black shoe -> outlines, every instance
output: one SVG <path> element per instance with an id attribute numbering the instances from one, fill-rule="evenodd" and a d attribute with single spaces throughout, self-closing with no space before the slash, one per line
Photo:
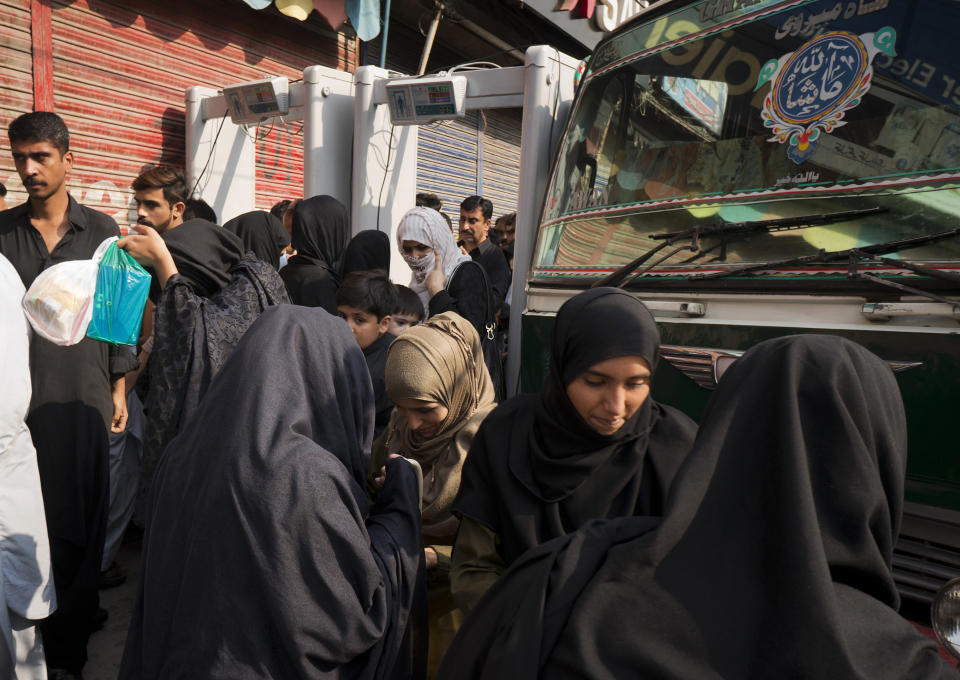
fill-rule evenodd
<path id="1" fill-rule="evenodd" d="M 99 607 L 90 622 L 90 631 L 93 632 L 101 630 L 104 626 L 109 616 L 108 612 L 105 608 Z"/>
<path id="2" fill-rule="evenodd" d="M 106 570 L 100 573 L 99 582 L 99 589 L 105 589 L 115 587 L 123 584 L 126 580 L 126 576 L 125 572 L 115 560 Z"/>
<path id="3" fill-rule="evenodd" d="M 138 543 L 142 540 L 144 532 L 142 528 L 138 527 L 132 520 L 128 525 L 123 537 L 122 540 L 123 545 Z"/>
<path id="4" fill-rule="evenodd" d="M 81 673 L 74 673 L 68 670 L 59 668 L 47 668 L 47 674 L 48 680 L 83 680 L 83 677 Z"/>

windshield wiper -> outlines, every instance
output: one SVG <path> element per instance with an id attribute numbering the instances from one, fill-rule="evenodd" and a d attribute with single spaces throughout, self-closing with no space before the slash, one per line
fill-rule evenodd
<path id="1" fill-rule="evenodd" d="M 681 231 L 652 234 L 647 238 L 664 241 L 595 283 L 591 287 L 609 286 L 622 287 L 628 283 L 627 277 L 635 271 L 635 279 L 684 249 L 697 254 L 685 262 L 689 262 L 715 248 L 703 252 L 700 247 L 700 238 L 704 236 L 719 237 L 721 251 L 720 260 L 725 259 L 726 245 L 731 238 L 742 238 L 752 234 L 788 230 L 835 223 L 887 212 L 888 208 L 874 207 L 869 209 L 841 211 L 831 213 L 741 222 L 730 222 L 717 215 L 711 223 L 695 226 Z M 639 271 L 636 271 L 655 255 L 666 248 L 678 242 L 690 240 L 676 247 L 668 253 Z"/>
<path id="2" fill-rule="evenodd" d="M 721 278 L 797 265 L 829 263 L 852 258 L 856 261 L 871 259 L 878 259 L 874 256 L 892 253 L 960 235 L 960 228 L 923 236 L 889 241 L 873 245 L 837 251 L 826 251 L 821 249 L 818 253 L 812 255 L 796 257 L 778 261 L 745 266 L 723 271 L 689 275 L 686 280 L 705 280 Z M 958 282 L 949 274 L 939 271 L 937 278 L 946 278 L 954 283 Z M 896 262 L 898 266 L 909 267 L 897 260 L 885 260 L 889 263 Z M 933 276 L 928 268 L 920 268 L 926 274 Z"/>

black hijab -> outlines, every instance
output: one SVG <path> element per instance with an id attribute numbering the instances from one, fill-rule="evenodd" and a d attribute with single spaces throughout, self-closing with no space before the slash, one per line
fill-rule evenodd
<path id="1" fill-rule="evenodd" d="M 810 335 L 779 338 L 755 346 L 727 372 L 710 402 L 693 450 L 677 476 L 662 523 L 652 531 L 648 517 L 595 522 L 578 532 L 531 551 L 486 595 L 452 645 L 440 677 L 494 677 L 484 661 L 488 656 L 504 666 L 526 668 L 526 676 L 701 678 L 829 678 L 898 679 L 956 677 L 932 644 L 895 611 L 899 599 L 890 569 L 900 522 L 906 463 L 906 424 L 898 386 L 889 367 L 862 347 L 841 338 Z"/>
<path id="2" fill-rule="evenodd" d="M 355 271 L 363 271 L 379 269 L 389 271 L 391 247 L 390 238 L 386 233 L 375 230 L 363 230 L 358 233 L 350 240 L 344 256 L 343 271 L 344 276 Z"/>
<path id="3" fill-rule="evenodd" d="M 291 243 L 297 254 L 293 259 L 306 260 L 323 267 L 339 278 L 342 268 L 343 255 L 350 238 L 350 225 L 347 210 L 338 200 L 328 195 L 318 195 L 299 201 L 293 213 Z"/>
<path id="4" fill-rule="evenodd" d="M 641 356 L 653 370 L 657 362 L 659 335 L 652 315 L 638 299 L 617 288 L 594 288 L 567 300 L 556 316 L 548 380 L 539 394 L 516 397 L 499 406 L 482 425 L 466 462 L 461 488 L 453 510 L 491 528 L 501 539 L 501 554 L 508 564 L 528 548 L 578 528 L 591 519 L 642 514 L 659 516 L 672 478 L 692 444 L 697 426 L 685 415 L 648 397 L 634 415 L 613 436 L 599 434 L 583 420 L 567 396 L 565 387 L 588 368 L 607 359 L 623 356 Z"/>
<path id="5" fill-rule="evenodd" d="M 172 256 L 179 274 L 193 286 L 197 294 L 205 298 L 211 297 L 227 285 L 232 277 L 230 269 L 241 260 L 244 254 L 243 244 L 236 235 L 214 224 L 199 218 L 194 218 L 162 233 L 161 236 Z M 159 297 L 160 290 L 154 275 L 151 288 L 151 299 L 156 303 Z"/>
<path id="6" fill-rule="evenodd" d="M 351 232 L 346 208 L 331 196 L 322 195 L 309 198 L 298 203 L 293 215 L 291 243 L 297 252 L 279 272 L 294 304 L 322 308 L 332 314 L 336 314 L 336 293 L 341 280 L 342 259 Z"/>
<path id="7" fill-rule="evenodd" d="M 417 480 L 408 462 L 389 461 L 386 482 L 373 506 L 368 507 L 365 485 L 373 423 L 373 396 L 364 358 L 347 326 L 324 311 L 283 305 L 266 310 L 247 332 L 212 384 L 199 409 L 166 451 L 157 470 L 143 550 L 143 572 L 120 674 L 120 678 L 302 678 L 311 677 L 380 678 L 408 675 L 410 660 L 400 659 L 422 558 Z M 283 370 L 292 362 L 299 370 Z"/>
<path id="8" fill-rule="evenodd" d="M 224 224 L 223 228 L 237 235 L 241 240 L 245 249 L 252 252 L 261 260 L 269 264 L 275 269 L 279 269 L 280 252 L 290 243 L 290 239 L 280 219 L 265 211 L 250 211 L 234 218 Z"/>

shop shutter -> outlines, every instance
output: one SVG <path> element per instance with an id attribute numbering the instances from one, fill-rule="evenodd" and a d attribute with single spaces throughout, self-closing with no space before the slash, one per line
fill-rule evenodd
<path id="1" fill-rule="evenodd" d="M 436 194 L 441 198 L 444 212 L 450 216 L 455 228 L 459 215 L 459 204 L 466 197 L 477 193 L 478 163 L 478 113 L 471 111 L 462 119 L 447 120 L 421 126 L 419 131 L 417 155 L 417 192 L 427 192 Z"/>
<path id="2" fill-rule="evenodd" d="M 26 200 L 26 196 L 9 152 L 7 137 L 7 128 L 10 122 L 19 115 L 33 110 L 33 89 L 30 4 L 21 0 L 0 0 L 0 141 L 3 150 L 0 154 L 0 180 L 7 188 L 7 204 L 12 207 Z"/>
<path id="3" fill-rule="evenodd" d="M 299 79 L 305 66 L 316 64 L 352 71 L 356 58 L 355 39 L 312 26 L 314 19 L 302 24 L 272 11 L 257 12 L 233 0 L 170 0 L 160 3 L 147 0 L 54 0 L 52 4 L 54 95 L 56 111 L 68 122 L 77 158 L 71 184 L 72 194 L 85 204 L 111 214 L 124 227 L 130 219 L 133 205 L 130 183 L 145 167 L 160 163 L 183 167 L 185 160 L 184 96 L 187 88 L 196 84 L 218 89 L 227 84 L 276 75 Z M 257 137 L 256 207 L 268 208 L 278 199 L 302 195 L 302 121 L 248 130 Z"/>
<path id="4" fill-rule="evenodd" d="M 482 195 L 492 201 L 494 207 L 493 220 L 502 215 L 513 212 L 517 210 L 520 166 L 519 160 L 520 156 L 522 113 L 520 109 L 493 109 L 484 111 L 486 125 L 481 124 L 482 156 Z"/>

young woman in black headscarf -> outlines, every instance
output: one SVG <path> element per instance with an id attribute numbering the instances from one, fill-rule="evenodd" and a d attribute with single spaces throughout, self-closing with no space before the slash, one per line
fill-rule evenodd
<path id="1" fill-rule="evenodd" d="M 147 368 L 137 385 L 143 396 L 144 412 L 147 420 L 141 471 L 141 507 L 157 463 L 166 445 L 179 430 L 182 423 L 194 413 L 210 382 L 254 320 L 269 306 L 289 302 L 284 286 L 275 269 L 257 258 L 246 256 L 240 239 L 229 231 L 201 219 L 194 219 L 159 234 L 150 227 L 133 227 L 138 233 L 120 240 L 119 245 L 155 273 L 150 297 L 156 305 L 152 338 L 143 349 L 149 356 Z"/>
<path id="2" fill-rule="evenodd" d="M 896 612 L 899 601 L 890 566 L 901 519 L 907 451 L 905 418 L 898 385 L 888 366 L 861 346 L 841 338 L 811 335 L 780 338 L 756 345 L 730 368 L 712 397 L 692 451 L 677 476 L 661 523 L 653 518 L 624 518 L 597 522 L 531 551 L 517 562 L 474 611 L 451 648 L 440 677 L 487 679 L 508 668 L 514 677 L 619 677 L 768 679 L 791 678 L 897 680 L 960 677 L 938 655 L 937 647 Z"/>
<path id="3" fill-rule="evenodd" d="M 279 265 L 281 253 L 291 242 L 281 220 L 270 213 L 265 211 L 249 211 L 224 223 L 223 228 L 237 235 L 241 240 L 246 251 L 252 252 L 261 260 L 270 265 L 275 269 L 279 269 Z"/>
<path id="4" fill-rule="evenodd" d="M 451 577 L 453 594 L 462 608 L 469 610 L 504 570 L 525 551 L 541 543 L 574 530 L 595 518 L 660 514 L 675 472 L 691 447 L 697 426 L 687 416 L 648 397 L 658 354 L 659 336 L 653 316 L 639 300 L 617 288 L 594 288 L 567 301 L 556 316 L 548 380 L 539 394 L 517 396 L 503 403 L 487 417 L 473 441 L 453 509 L 462 519 L 453 554 Z"/>
<path id="5" fill-rule="evenodd" d="M 336 295 L 341 279 L 344 252 L 350 239 L 350 223 L 346 208 L 332 196 L 322 195 L 308 198 L 299 202 L 293 212 L 292 222 L 291 245 L 297 252 L 279 272 L 294 304 L 312 307 L 321 307 L 333 315 L 337 315 Z"/>
<path id="6" fill-rule="evenodd" d="M 355 271 L 366 271 L 379 269 L 389 272 L 390 266 L 390 253 L 391 249 L 390 238 L 385 232 L 370 229 L 358 232 L 349 242 L 344 255 L 343 268 L 343 277 Z"/>
<path id="7" fill-rule="evenodd" d="M 158 469 L 150 501 L 151 518 L 144 541 L 142 574 L 119 677 L 140 680 L 176 678 L 407 678 L 411 676 L 410 639 L 411 610 L 426 606 L 413 595 L 423 575 L 418 479 L 412 464 L 400 458 L 387 460 L 384 484 L 371 505 L 364 490 L 373 428 L 373 394 L 363 355 L 346 324 L 320 310 L 285 305 L 267 311 L 251 328 L 214 381 L 197 414 L 171 444 Z M 300 370 L 284 371 L 292 360 Z"/>

